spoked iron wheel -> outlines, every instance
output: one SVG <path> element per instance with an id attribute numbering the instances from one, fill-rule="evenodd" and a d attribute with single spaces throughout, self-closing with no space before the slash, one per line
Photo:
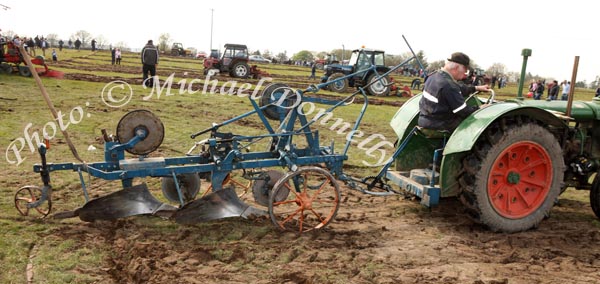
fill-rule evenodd
<path id="1" fill-rule="evenodd" d="M 338 210 L 340 201 L 340 195 L 338 183 L 334 178 L 327 170 L 316 167 L 303 167 L 294 172 L 289 172 L 276 183 L 270 197 L 269 208 L 269 213 L 272 221 L 277 228 L 284 230 L 300 233 L 324 228 L 333 220 Z"/>
<path id="2" fill-rule="evenodd" d="M 229 185 L 233 185 L 238 197 L 241 198 L 247 195 L 247 193 L 251 191 L 252 185 L 252 180 L 245 179 L 240 173 L 230 172 L 223 181 L 222 186 L 223 188 Z M 211 183 L 200 197 L 203 197 L 213 192 L 214 191 Z"/>
<path id="3" fill-rule="evenodd" d="M 27 205 L 31 203 L 35 202 L 41 198 L 42 191 L 40 187 L 36 186 L 24 186 L 16 192 L 14 200 L 15 206 L 19 213 L 23 216 L 29 216 L 30 212 L 37 212 L 40 216 L 38 217 L 42 218 L 46 217 L 51 211 L 52 204 L 50 198 L 46 202 L 40 206 L 36 207 L 31 210 Z"/>

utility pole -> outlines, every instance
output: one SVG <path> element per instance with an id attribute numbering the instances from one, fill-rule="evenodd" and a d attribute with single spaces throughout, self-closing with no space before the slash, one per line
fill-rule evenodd
<path id="1" fill-rule="evenodd" d="M 212 48 L 213 32 L 213 19 L 214 9 L 211 8 L 211 25 L 210 42 L 210 51 L 208 52 L 212 52 Z"/>

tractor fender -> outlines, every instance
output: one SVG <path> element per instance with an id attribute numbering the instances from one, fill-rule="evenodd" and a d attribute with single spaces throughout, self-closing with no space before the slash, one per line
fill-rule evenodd
<path id="1" fill-rule="evenodd" d="M 534 118 L 540 121 L 545 125 L 551 125 L 558 128 L 569 127 L 563 120 L 551 112 L 538 107 L 528 106 L 520 102 L 516 101 L 514 102 L 505 102 L 491 105 L 488 107 L 477 111 L 465 119 L 452 134 L 448 140 L 444 149 L 440 172 L 440 187 L 442 188 L 441 195 L 443 197 L 456 196 L 461 192 L 458 184 L 458 176 L 462 168 L 462 160 L 467 153 L 471 150 L 479 138 L 490 125 L 502 117 L 519 115 Z"/>
<path id="2" fill-rule="evenodd" d="M 407 100 L 398 110 L 391 120 L 390 125 L 396 134 L 399 141 L 403 141 L 413 127 L 417 124 L 419 112 L 419 104 L 422 94 L 418 94 Z"/>
<path id="3" fill-rule="evenodd" d="M 531 117 L 542 122 L 546 125 L 551 125 L 560 128 L 569 127 L 563 120 L 551 112 L 537 107 L 528 106 L 518 102 L 502 102 L 504 103 L 493 104 L 486 108 L 477 111 L 465 119 L 452 134 L 447 142 L 444 151 L 444 156 L 461 152 L 470 151 L 482 133 L 495 121 L 505 116 L 510 116 L 519 115 Z"/>

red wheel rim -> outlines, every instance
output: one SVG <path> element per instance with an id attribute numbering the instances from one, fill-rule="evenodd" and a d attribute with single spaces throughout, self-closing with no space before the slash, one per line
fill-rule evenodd
<path id="1" fill-rule="evenodd" d="M 497 157 L 492 166 L 488 180 L 488 196 L 493 207 L 501 216 L 512 219 L 516 219 L 525 217 L 535 212 L 544 202 L 547 196 L 552 183 L 553 176 L 552 167 L 552 161 L 546 150 L 539 144 L 530 141 L 526 142 L 518 142 L 513 144 L 508 147 Z"/>

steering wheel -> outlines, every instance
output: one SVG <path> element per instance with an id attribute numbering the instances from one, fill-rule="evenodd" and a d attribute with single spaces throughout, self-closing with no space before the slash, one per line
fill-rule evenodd
<path id="1" fill-rule="evenodd" d="M 493 89 L 490 89 L 490 95 L 489 95 L 487 100 L 486 100 L 485 104 L 489 104 L 494 102 L 495 98 L 495 93 Z M 473 98 L 475 96 L 481 92 L 479 91 L 477 91 L 473 93 L 466 98 L 465 101 L 466 102 Z"/>

